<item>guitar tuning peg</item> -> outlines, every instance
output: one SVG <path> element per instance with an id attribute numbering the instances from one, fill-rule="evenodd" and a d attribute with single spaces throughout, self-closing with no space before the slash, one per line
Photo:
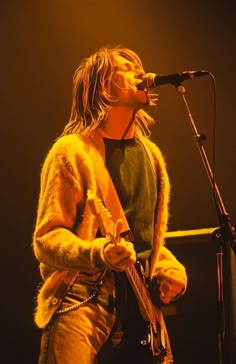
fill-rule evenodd
<path id="1" fill-rule="evenodd" d="M 106 216 L 106 217 L 111 218 L 112 216 L 109 210 L 103 205 L 102 201 L 100 201 L 99 205 L 102 211 Z"/>
<path id="2" fill-rule="evenodd" d="M 112 218 L 112 217 L 111 213 L 107 210 L 104 211 L 106 215 L 108 218 Z"/>
<path id="3" fill-rule="evenodd" d="M 104 206 L 101 200 L 99 199 L 97 199 L 97 203 L 100 209 L 103 210 L 104 208 Z"/>

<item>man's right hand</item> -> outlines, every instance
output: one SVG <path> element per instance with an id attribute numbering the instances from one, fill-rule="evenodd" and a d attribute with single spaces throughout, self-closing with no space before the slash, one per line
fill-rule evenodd
<path id="1" fill-rule="evenodd" d="M 122 238 L 121 238 L 119 242 L 115 244 L 111 242 L 107 243 L 105 247 L 104 248 L 104 254 L 105 258 L 110 265 L 114 267 L 115 270 L 120 271 L 126 270 L 128 268 L 136 262 L 136 253 L 134 248 L 133 243 L 127 241 Z"/>

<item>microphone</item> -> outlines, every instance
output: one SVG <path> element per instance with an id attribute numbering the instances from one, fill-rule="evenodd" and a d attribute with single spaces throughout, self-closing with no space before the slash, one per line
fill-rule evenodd
<path id="1" fill-rule="evenodd" d="M 209 74 L 209 72 L 205 70 L 200 70 L 198 71 L 186 71 L 179 73 L 172 74 L 166 75 L 157 75 L 153 73 L 149 73 L 145 74 L 143 80 L 137 85 L 137 89 L 139 90 L 150 89 L 163 85 L 167 84 L 171 84 L 177 87 L 178 86 L 184 81 L 192 78 L 204 76 Z"/>

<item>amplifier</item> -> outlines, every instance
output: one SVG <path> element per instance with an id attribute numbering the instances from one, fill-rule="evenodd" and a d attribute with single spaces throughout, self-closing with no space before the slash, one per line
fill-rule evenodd
<path id="1" fill-rule="evenodd" d="M 172 251 L 179 261 L 183 263 L 186 268 L 188 276 L 188 287 L 185 295 L 175 302 L 162 307 L 163 312 L 170 337 L 175 361 L 175 364 L 215 364 L 219 363 L 226 364 L 236 364 L 236 358 L 236 259 L 229 242 L 219 242 L 214 237 L 214 232 L 219 228 L 205 228 L 203 229 L 178 231 L 166 233 L 165 239 L 167 247 Z M 220 271 L 218 261 L 222 257 L 223 266 L 223 296 L 221 293 L 218 276 Z M 218 358 L 223 358 L 222 362 Z"/>

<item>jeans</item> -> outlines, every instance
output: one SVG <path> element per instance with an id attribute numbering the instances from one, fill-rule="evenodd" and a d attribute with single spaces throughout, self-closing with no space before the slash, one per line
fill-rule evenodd
<path id="1" fill-rule="evenodd" d="M 39 364 L 94 364 L 97 354 L 107 339 L 114 324 L 115 320 L 114 291 L 115 287 L 114 278 L 111 274 L 104 278 L 104 284 L 100 287 L 98 295 L 89 302 L 83 304 L 75 310 L 67 311 L 66 310 L 79 302 L 83 302 L 90 297 L 94 282 L 91 282 L 86 278 L 84 283 L 84 276 L 81 283 L 79 277 L 75 282 L 70 290 L 65 297 L 59 311 L 65 311 L 65 313 L 55 314 L 48 326 L 43 330 L 42 334 L 39 359 Z"/>

